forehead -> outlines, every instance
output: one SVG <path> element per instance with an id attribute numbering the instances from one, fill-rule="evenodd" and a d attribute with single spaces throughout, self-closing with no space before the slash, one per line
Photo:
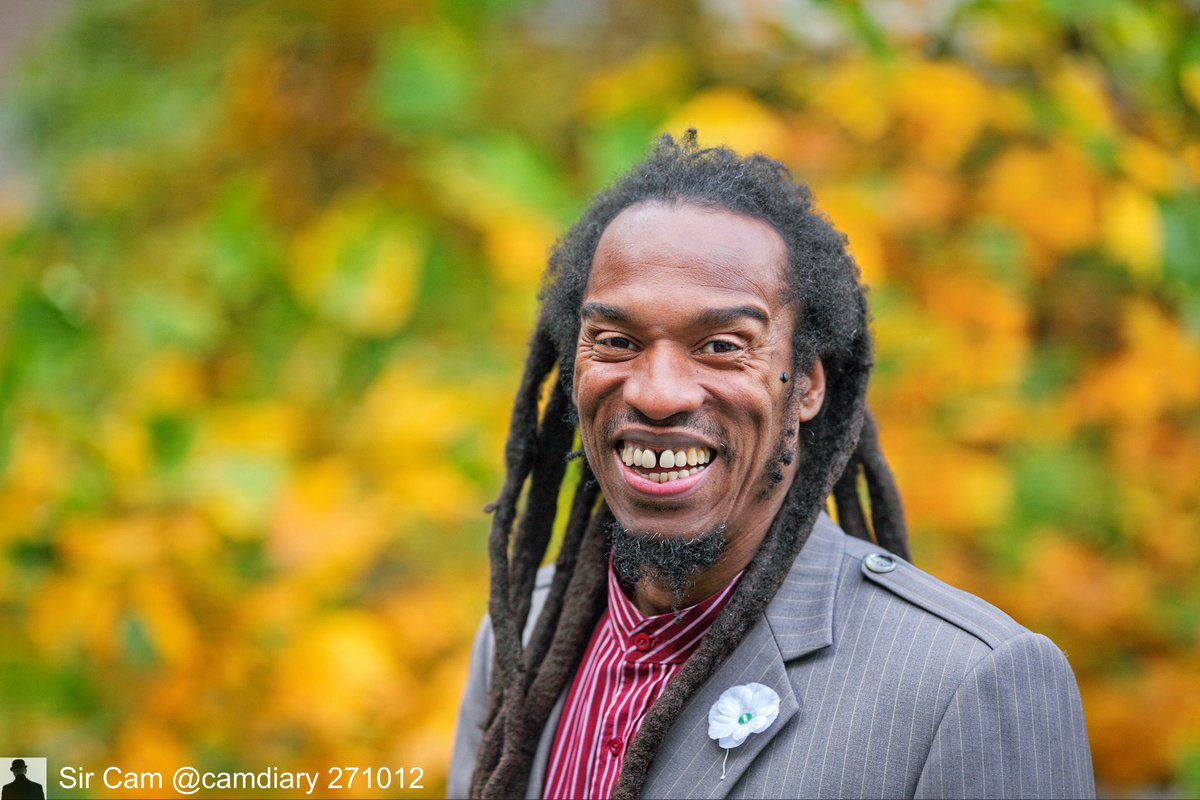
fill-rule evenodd
<path id="1" fill-rule="evenodd" d="M 775 229 L 763 221 L 724 210 L 711 209 L 686 203 L 644 203 L 624 209 L 607 227 L 597 246 L 586 294 L 593 299 L 598 295 L 621 295 L 644 300 L 648 295 L 663 300 L 705 297 L 718 305 L 739 295 L 743 301 L 751 296 L 771 309 L 785 302 L 787 251 L 785 243 Z"/>

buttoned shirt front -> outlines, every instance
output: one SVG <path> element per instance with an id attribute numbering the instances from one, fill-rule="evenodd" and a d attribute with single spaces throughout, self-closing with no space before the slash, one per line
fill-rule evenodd
<path id="1" fill-rule="evenodd" d="M 609 798 L 620 773 L 626 746 L 632 740 L 649 708 L 698 646 L 740 581 L 740 574 L 720 592 L 679 612 L 645 617 L 626 596 L 610 564 L 608 580 L 608 607 L 597 625 L 570 690 L 551 752 L 543 795 L 547 800 L 563 798 Z"/>

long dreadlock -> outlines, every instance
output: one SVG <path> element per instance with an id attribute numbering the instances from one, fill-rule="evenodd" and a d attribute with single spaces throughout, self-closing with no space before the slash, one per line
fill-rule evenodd
<path id="1" fill-rule="evenodd" d="M 625 756 L 613 797 L 638 797 L 656 753 L 681 708 L 748 631 L 778 590 L 832 492 L 840 521 L 848 532 L 910 557 L 900 500 L 864 400 L 872 364 L 866 298 L 843 238 L 814 210 L 808 189 L 795 183 L 783 165 L 758 154 L 744 159 L 726 148 L 700 149 L 691 130 L 680 143 L 664 135 L 647 159 L 600 196 L 553 250 L 541 296 L 541 309 L 514 407 L 506 450 L 506 480 L 494 510 L 489 546 L 491 585 L 489 610 L 495 638 L 495 656 L 482 740 L 471 785 L 473 797 L 509 797 L 524 794 L 540 733 L 580 659 L 605 604 L 607 529 L 613 518 L 585 461 L 574 495 L 549 594 L 526 645 L 522 645 L 536 573 L 548 546 L 576 426 L 576 412 L 570 400 L 581 307 L 596 247 L 605 228 L 624 209 L 645 202 L 682 202 L 743 215 L 769 223 L 787 244 L 789 290 L 799 312 L 793 338 L 794 374 L 808 374 L 819 359 L 826 373 L 826 398 L 820 414 L 800 427 L 802 449 L 797 473 L 780 511 L 733 595 L 699 646 L 646 715 Z M 539 398 L 554 369 L 559 373 L 539 419 Z M 872 521 L 868 527 L 859 483 L 865 483 Z M 525 509 L 513 533 L 523 492 Z"/>

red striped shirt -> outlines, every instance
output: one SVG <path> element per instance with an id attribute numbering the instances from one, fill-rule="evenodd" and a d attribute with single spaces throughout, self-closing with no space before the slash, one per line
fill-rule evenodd
<path id="1" fill-rule="evenodd" d="M 621 770 L 626 746 L 634 737 L 646 712 L 697 647 L 740 580 L 741 573 L 720 592 L 680 612 L 678 620 L 673 612 L 646 618 L 624 594 L 610 565 L 608 581 L 608 607 L 597 625 L 566 700 L 549 761 L 543 795 L 546 800 L 610 797 Z"/>

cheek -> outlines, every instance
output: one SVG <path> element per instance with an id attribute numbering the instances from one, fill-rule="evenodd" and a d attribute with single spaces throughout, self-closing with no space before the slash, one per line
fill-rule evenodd
<path id="1" fill-rule="evenodd" d="M 573 381 L 573 395 L 577 406 L 582 412 L 584 408 L 595 408 L 620 388 L 621 380 L 615 365 L 608 364 L 600 365 L 588 362 L 576 365 Z"/>
<path id="2" fill-rule="evenodd" d="M 573 378 L 573 398 L 579 419 L 579 430 L 582 438 L 586 443 L 599 437 L 604 421 L 601 417 L 602 402 L 605 395 L 605 381 L 591 369 L 577 367 Z"/>

